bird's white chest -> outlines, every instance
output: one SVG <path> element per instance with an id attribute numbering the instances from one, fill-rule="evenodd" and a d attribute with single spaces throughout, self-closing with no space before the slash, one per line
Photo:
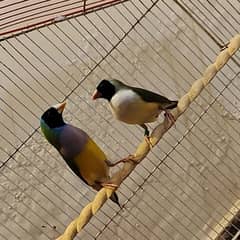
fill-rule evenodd
<path id="1" fill-rule="evenodd" d="M 158 107 L 156 104 L 152 103 L 147 103 L 141 99 L 142 98 L 132 91 L 133 90 L 123 89 L 125 90 L 121 90 L 115 94 L 111 100 L 110 104 L 113 114 L 117 119 L 130 124 L 141 124 L 147 122 L 151 122 L 155 120 L 158 116 L 160 112 Z"/>

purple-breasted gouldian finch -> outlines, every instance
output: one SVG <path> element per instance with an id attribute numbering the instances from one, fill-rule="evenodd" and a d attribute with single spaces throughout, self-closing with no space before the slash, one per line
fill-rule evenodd
<path id="1" fill-rule="evenodd" d="M 85 183 L 90 186 L 94 189 L 98 191 L 105 185 L 112 185 L 108 183 L 109 177 L 109 168 L 111 165 L 103 151 L 100 148 L 90 137 L 86 132 L 81 129 L 64 122 L 62 114 L 66 104 L 66 102 L 64 102 L 51 107 L 45 111 L 41 118 L 40 123 L 41 129 L 45 137 L 51 145 L 52 145 L 56 148 L 67 164 L 74 173 Z M 114 202 L 120 206 L 117 194 L 114 192 L 110 198 Z"/>

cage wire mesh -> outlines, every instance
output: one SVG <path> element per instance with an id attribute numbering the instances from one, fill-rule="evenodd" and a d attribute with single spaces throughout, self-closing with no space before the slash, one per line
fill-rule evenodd
<path id="1" fill-rule="evenodd" d="M 109 3 L 84 15 L 77 14 L 73 17 L 65 11 L 77 9 L 75 1 L 57 1 L 22 1 L 2 2 L 1 24 L 0 103 L 1 110 L 0 179 L 1 184 L 0 197 L 0 239 L 42 239 L 55 239 L 90 200 L 94 198 L 95 192 L 83 184 L 68 168 L 55 149 L 46 142 L 39 129 L 39 117 L 51 105 L 66 99 L 68 103 L 64 115 L 65 120 L 87 131 L 106 153 L 111 161 L 115 161 L 133 152 L 142 138 L 142 130 L 137 127 L 120 123 L 113 118 L 106 103 L 102 101 L 92 102 L 90 96 L 99 80 L 106 78 L 116 78 L 132 85 L 143 87 L 160 93 L 172 99 L 176 99 L 183 95 L 219 53 L 219 47 L 240 31 L 240 2 L 236 0 L 194 1 L 154 1 L 146 0 L 118 1 L 122 4 Z M 124 182 L 118 190 L 120 201 L 125 206 L 122 210 L 108 201 L 103 207 L 75 239 L 215 239 L 230 219 L 226 217 L 227 213 L 232 218 L 239 207 L 239 187 L 240 173 L 239 169 L 240 141 L 239 128 L 240 110 L 239 52 L 233 57 L 184 114 L 145 159 Z M 37 25 L 30 31 L 23 31 L 22 27 L 37 20 L 45 21 L 45 17 L 55 18 L 60 16 L 60 20 L 42 27 Z M 112 1 L 87 1 L 91 4 Z M 13 28 L 21 30 L 15 34 L 11 32 Z M 230 239 L 234 239 L 234 234 L 229 232 Z M 82 7 L 85 2 L 77 1 Z M 58 7 L 64 2 L 65 8 Z"/>

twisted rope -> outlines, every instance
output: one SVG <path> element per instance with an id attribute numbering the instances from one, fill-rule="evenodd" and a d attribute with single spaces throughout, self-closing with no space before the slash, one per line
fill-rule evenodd
<path id="1" fill-rule="evenodd" d="M 184 113 L 189 106 L 207 85 L 214 77 L 217 73 L 227 62 L 231 57 L 240 47 L 240 34 L 238 34 L 230 40 L 228 44 L 224 50 L 220 52 L 214 63 L 208 66 L 202 77 L 194 82 L 192 86 L 189 91 L 185 95 L 180 98 L 178 105 L 172 112 L 175 119 Z M 73 240 L 77 233 L 80 232 L 89 221 L 97 212 L 106 201 L 111 196 L 113 192 L 117 190 L 117 187 L 104 187 L 97 193 L 93 201 L 83 208 L 83 209 L 79 216 L 69 224 L 64 233 L 59 237 L 55 240 Z M 127 178 L 130 174 L 135 168 L 147 155 L 151 149 L 148 143 L 144 139 L 138 146 L 134 155 L 128 157 L 131 161 L 125 162 L 122 168 L 117 172 L 113 175 L 109 182 L 113 185 L 119 186 L 125 178 Z M 150 140 L 153 147 L 159 142 L 162 137 L 168 130 L 173 124 L 165 118 L 163 122 L 158 125 L 152 132 L 150 136 Z"/>

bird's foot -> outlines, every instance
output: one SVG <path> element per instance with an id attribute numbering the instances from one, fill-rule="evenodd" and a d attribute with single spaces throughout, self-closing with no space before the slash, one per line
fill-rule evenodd
<path id="1" fill-rule="evenodd" d="M 149 135 L 145 135 L 144 137 L 147 144 L 149 145 L 150 149 L 154 148 L 153 147 L 153 146 L 151 142 L 151 137 Z"/>
<path id="2" fill-rule="evenodd" d="M 176 129 L 175 121 L 176 123 L 176 120 L 172 113 L 168 111 L 165 111 L 164 115 L 167 120 L 172 124 L 175 126 Z"/>
<path id="3" fill-rule="evenodd" d="M 114 163 L 112 163 L 109 161 L 108 160 L 106 161 L 108 166 L 111 167 L 113 167 L 119 164 L 119 163 L 123 163 L 131 161 L 132 162 L 136 163 L 134 160 L 134 156 L 133 155 L 129 155 L 129 156 L 118 161 Z"/>

